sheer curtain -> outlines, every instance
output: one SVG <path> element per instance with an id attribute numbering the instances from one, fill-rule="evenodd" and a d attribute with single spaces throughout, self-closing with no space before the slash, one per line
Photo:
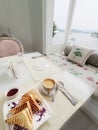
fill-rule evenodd
<path id="1" fill-rule="evenodd" d="M 74 44 L 85 47 L 93 49 L 97 49 L 98 51 L 98 37 L 97 39 L 98 31 L 98 19 L 97 15 L 98 9 L 98 0 L 76 0 L 76 4 L 74 12 L 73 19 L 71 27 L 71 32 L 69 36 L 68 42 L 73 45 Z M 96 35 L 93 35 L 94 34 Z"/>
<path id="2" fill-rule="evenodd" d="M 43 0 L 43 8 L 44 6 L 43 17 L 44 15 L 43 19 L 44 23 L 43 21 L 43 39 L 44 49 L 44 53 L 53 53 L 53 52 L 62 50 L 63 47 L 63 50 L 66 44 L 69 33 L 70 28 L 71 24 L 71 23 L 73 16 L 75 5 L 76 0 L 66 0 L 68 5 L 67 4 L 67 9 L 66 7 L 66 3 L 65 5 L 65 9 L 67 13 L 64 14 L 66 14 L 64 18 L 65 20 L 64 34 L 62 35 L 64 35 L 62 41 L 64 42 L 59 44 L 54 44 L 53 41 L 52 33 L 53 25 L 54 18 L 52 17 L 56 14 L 54 14 L 54 9 L 56 0 L 48 0 L 50 1 L 46 0 L 47 1 Z M 61 0 L 58 1 L 62 2 Z M 61 36 L 59 39 L 62 38 Z M 59 18 L 60 20 L 60 15 Z M 64 13 L 63 11 L 62 13 Z"/>

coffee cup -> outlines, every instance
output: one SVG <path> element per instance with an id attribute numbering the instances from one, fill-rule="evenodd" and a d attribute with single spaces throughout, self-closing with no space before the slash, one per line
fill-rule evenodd
<path id="1" fill-rule="evenodd" d="M 54 79 L 46 78 L 48 79 L 43 80 L 42 85 L 42 92 L 47 95 L 50 96 L 51 96 L 53 89 L 54 91 L 56 87 L 56 83 Z"/>

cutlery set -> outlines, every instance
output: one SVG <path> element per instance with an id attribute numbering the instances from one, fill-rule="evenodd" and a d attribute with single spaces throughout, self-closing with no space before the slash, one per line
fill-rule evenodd
<path id="1" fill-rule="evenodd" d="M 56 84 L 58 85 L 58 89 L 64 94 L 71 103 L 71 104 L 75 106 L 78 102 L 78 100 L 71 95 L 66 89 L 63 82 L 61 81 L 60 81 Z"/>
<path id="2" fill-rule="evenodd" d="M 51 98 L 51 102 L 54 102 L 55 101 L 55 97 L 56 93 L 58 90 L 61 91 L 62 95 L 63 93 L 65 97 L 66 95 L 66 97 L 74 107 L 78 102 L 78 100 L 71 95 L 66 89 L 63 82 L 62 81 L 58 81 L 57 84 L 56 89 L 52 91 Z"/>

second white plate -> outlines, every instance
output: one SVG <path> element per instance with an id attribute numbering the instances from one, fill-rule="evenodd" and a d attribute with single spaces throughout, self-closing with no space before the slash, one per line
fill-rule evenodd
<path id="1" fill-rule="evenodd" d="M 49 65 L 43 62 L 38 63 L 40 62 L 38 62 L 33 65 L 33 69 L 40 71 L 46 70 L 49 66 L 47 66 Z"/>

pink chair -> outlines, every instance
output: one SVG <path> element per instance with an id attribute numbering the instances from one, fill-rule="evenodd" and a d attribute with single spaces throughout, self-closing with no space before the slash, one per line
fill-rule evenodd
<path id="1" fill-rule="evenodd" d="M 22 44 L 21 43 L 21 42 L 14 38 L 8 37 L 1 37 L 0 40 L 0 57 L 3 57 L 15 55 L 21 52 L 24 53 L 24 49 Z"/>

